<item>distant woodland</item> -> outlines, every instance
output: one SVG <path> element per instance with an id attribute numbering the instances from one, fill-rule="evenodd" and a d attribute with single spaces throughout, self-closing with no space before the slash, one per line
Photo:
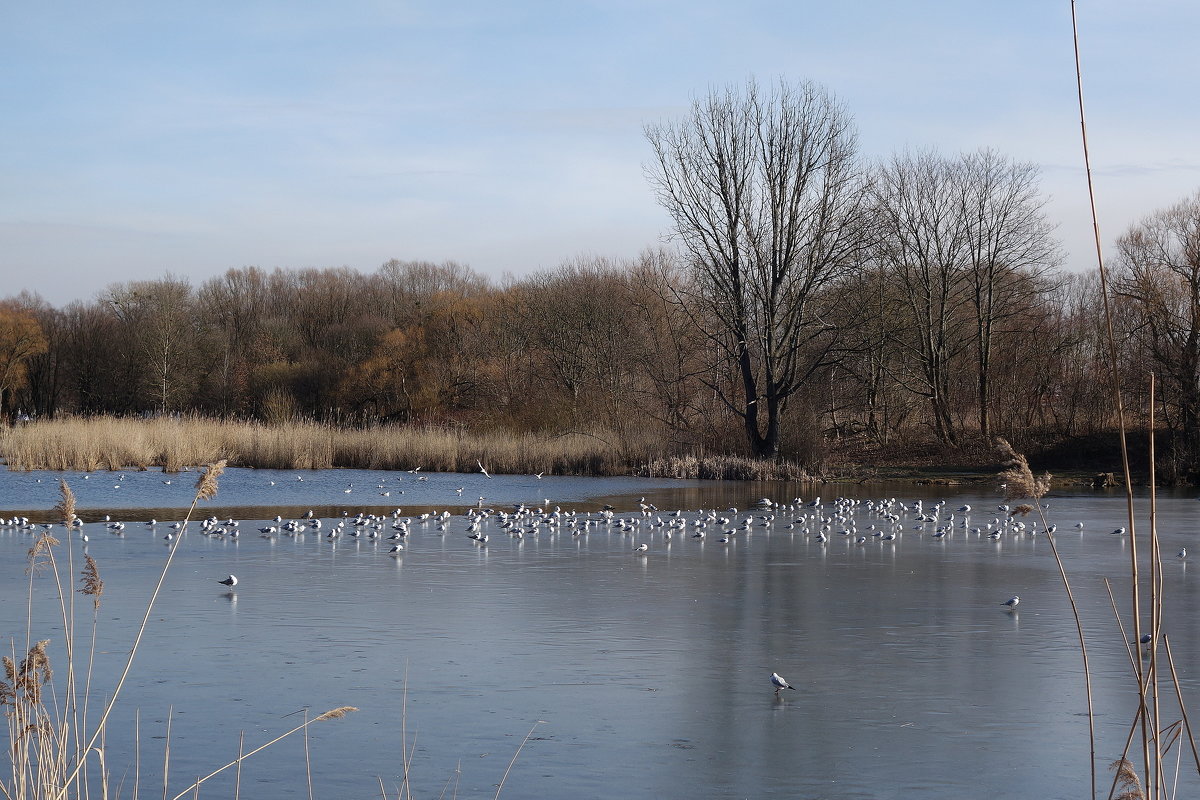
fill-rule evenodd
<path id="1" fill-rule="evenodd" d="M 454 426 L 519 433 L 592 432 L 660 440 L 674 447 L 786 460 L 819 468 L 834 450 L 894 461 L 910 453 L 983 452 L 996 435 L 1023 447 L 1047 447 L 1104 435 L 1116 425 L 1099 273 L 1067 273 L 1039 191 L 1037 168 L 989 150 L 950 155 L 917 150 L 874 164 L 860 156 L 849 115 L 827 91 L 810 84 L 764 89 L 753 83 L 697 99 L 688 118 L 645 131 L 655 157 L 647 169 L 653 189 L 675 223 L 669 243 L 628 261 L 584 256 L 526 276 L 493 281 L 462 264 L 391 260 L 369 275 L 350 269 L 235 269 L 195 286 L 180 276 L 114 284 L 95 299 L 58 308 L 25 293 L 0 302 L 0 413 L 13 422 L 20 416 L 194 414 L 224 419 L 313 420 L 357 428 L 388 423 Z M 1191 480 L 1200 464 L 1200 198 L 1198 194 L 1154 212 L 1122 234 L 1107 257 L 1117 365 L 1130 423 L 1144 428 L 1149 410 L 1149 374 L 1156 374 L 1155 410 L 1167 480 Z"/>

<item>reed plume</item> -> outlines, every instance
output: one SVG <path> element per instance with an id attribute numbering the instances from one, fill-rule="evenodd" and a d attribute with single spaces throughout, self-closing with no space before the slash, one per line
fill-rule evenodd
<path id="1" fill-rule="evenodd" d="M 313 722 L 318 722 L 331 719 L 339 719 L 344 717 L 349 713 L 355 712 L 360 709 L 350 706 L 344 706 L 338 708 L 332 709 L 314 718 Z"/>
<path id="2" fill-rule="evenodd" d="M 37 706 L 41 701 L 41 688 L 50 682 L 53 676 L 53 670 L 46 652 L 50 640 L 43 640 L 36 643 L 29 651 L 18 667 L 10 657 L 5 656 L 2 660 L 7 680 L 0 683 L 0 706 L 16 706 L 18 702 L 24 705 Z M 5 712 L 11 717 L 13 712 Z"/>
<path id="3" fill-rule="evenodd" d="M 65 526 L 70 527 L 74 524 L 76 517 L 76 500 L 73 493 L 64 479 L 60 479 L 60 490 L 61 498 L 55 509 L 59 514 Z"/>
<path id="4" fill-rule="evenodd" d="M 1116 770 L 1116 781 L 1118 788 L 1124 789 L 1121 793 L 1115 796 L 1114 800 L 1145 800 L 1146 796 L 1142 787 L 1141 782 L 1132 762 L 1123 757 L 1111 763 L 1110 768 Z"/>
<path id="5" fill-rule="evenodd" d="M 1031 498 L 1037 501 L 1050 490 L 1051 476 L 1048 472 L 1040 477 L 1035 477 L 1025 456 L 1014 449 L 1009 442 L 997 436 L 996 442 L 1005 468 L 999 475 L 1008 500 Z"/>
<path id="6" fill-rule="evenodd" d="M 218 479 L 225 469 L 227 461 L 223 459 L 207 466 L 202 472 L 196 483 L 196 500 L 206 500 L 216 496 L 218 489 Z"/>
<path id="7" fill-rule="evenodd" d="M 78 590 L 83 595 L 92 597 L 94 609 L 98 609 L 104 585 L 99 575 L 97 564 L 91 555 L 85 555 L 85 566 L 81 572 L 82 578 L 82 588 Z"/>
<path id="8" fill-rule="evenodd" d="M 44 568 L 51 567 L 53 563 L 51 548 L 60 544 L 59 540 L 51 535 L 48 531 L 44 531 L 36 539 L 34 545 L 27 552 L 29 564 L 27 571 L 32 574 L 38 572 Z"/>

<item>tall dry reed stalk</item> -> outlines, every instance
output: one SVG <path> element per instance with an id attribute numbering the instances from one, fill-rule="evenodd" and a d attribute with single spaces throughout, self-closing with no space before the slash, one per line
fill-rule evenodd
<path id="1" fill-rule="evenodd" d="M 1117 772 L 1110 797 L 1120 788 L 1125 789 L 1120 798 L 1157 800 L 1170 796 L 1163 768 L 1164 758 L 1170 745 L 1164 746 L 1157 654 L 1159 645 L 1164 639 L 1161 629 L 1164 598 L 1157 526 L 1156 486 L 1154 466 L 1154 378 L 1151 374 L 1149 426 L 1150 439 L 1149 562 L 1148 602 L 1150 610 L 1149 661 L 1131 656 L 1137 689 L 1137 709 L 1132 727 L 1140 731 L 1140 763 L 1134 764 L 1124 755 L 1112 765 Z M 1127 528 L 1129 546 L 1130 602 L 1129 618 L 1135 647 L 1142 647 L 1143 590 L 1132 479 L 1128 451 L 1126 415 L 1119 371 L 1120 362 L 1114 329 L 1109 278 L 1105 264 L 1090 155 L 1085 107 L 1077 5 L 1071 0 L 1072 41 L 1082 150 L 1103 308 L 1110 392 L 1117 415 L 1126 502 Z M 1185 729 L 1195 754 L 1195 743 L 1191 736 L 1182 695 L 1176 682 L 1174 686 Z M 1114 611 L 1124 640 L 1126 631 L 1113 597 Z M 1196 757 L 1197 768 L 1200 773 L 1200 757 Z"/>
<path id="2" fill-rule="evenodd" d="M 1051 548 L 1074 618 L 1080 648 L 1085 685 L 1089 733 L 1091 797 L 1095 797 L 1097 787 L 1095 718 L 1090 665 L 1083 624 L 1069 578 L 1054 537 L 1054 529 L 1046 520 L 1042 499 L 1051 487 L 1052 476 L 1047 472 L 1041 478 L 1035 477 L 1024 455 L 1016 452 L 1006 440 L 1000 437 L 997 441 L 1005 468 L 1000 475 L 1001 482 L 1006 488 L 1006 499 L 1028 498 L 1033 500 Z"/>
<path id="3" fill-rule="evenodd" d="M 407 718 L 408 676 L 408 667 L 406 663 L 402 689 L 401 726 L 401 780 L 396 789 L 395 800 L 412 800 L 412 764 L 417 746 L 417 737 L 414 731 L 410 744 Z M 499 781 L 494 798 L 498 800 L 508 776 L 516 763 L 523 748 L 528 743 L 537 727 L 541 724 L 545 724 L 545 720 L 537 720 L 519 744 Z M 454 773 L 448 778 L 438 798 L 443 798 L 452 783 L 454 788 L 452 797 L 457 797 L 458 784 L 461 778 L 461 761 L 456 766 Z M 382 800 L 389 800 L 389 796 L 382 777 L 377 776 Z"/>

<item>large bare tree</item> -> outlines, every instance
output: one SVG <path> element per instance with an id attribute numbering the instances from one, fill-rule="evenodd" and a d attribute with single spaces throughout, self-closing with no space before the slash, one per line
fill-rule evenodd
<path id="1" fill-rule="evenodd" d="M 1053 225 L 1044 217 L 1044 200 L 1038 188 L 1039 169 L 1032 163 L 1014 161 L 986 148 L 960 157 L 956 162 L 967 243 L 966 248 L 969 293 L 975 322 L 976 387 L 981 437 L 990 441 L 991 423 L 993 358 L 997 336 L 1011 320 L 1018 319 L 1049 286 L 1045 278 L 1059 259 L 1057 243 L 1053 236 Z"/>
<path id="2" fill-rule="evenodd" d="M 647 126 L 645 133 L 656 155 L 648 174 L 660 201 L 672 217 L 676 234 L 693 274 L 694 295 L 685 304 L 720 358 L 735 369 L 737 390 L 731 392 L 729 380 L 713 379 L 710 384 L 732 411 L 741 417 L 751 452 L 760 458 L 779 455 L 781 418 L 789 400 L 825 364 L 834 342 L 832 322 L 817 313 L 817 299 L 857 265 L 864 240 L 864 182 L 852 118 L 831 93 L 810 81 L 792 85 L 782 81 L 767 91 L 752 81 L 744 86 L 715 90 L 693 102 L 690 113 L 680 121 Z"/>
<path id="3" fill-rule="evenodd" d="M 1182 434 L 1181 447 L 1177 447 L 1177 458 L 1185 472 L 1200 473 L 1200 196 L 1199 192 L 1169 208 L 1158 211 L 1132 227 L 1117 243 L 1119 256 L 1116 291 L 1125 297 L 1128 313 L 1125 322 L 1150 356 L 1151 367 L 1162 376 L 1168 423 Z"/>
<path id="4" fill-rule="evenodd" d="M 909 356 L 898 376 L 907 387 L 928 399 L 933 430 L 944 443 L 958 444 L 954 396 L 956 388 L 972 370 L 962 361 L 974 351 L 974 390 L 981 434 L 986 438 L 991 432 L 993 365 L 997 335 L 1027 310 L 1032 300 L 1048 287 L 1043 278 L 1057 260 L 1057 246 L 1043 213 L 1035 166 L 1011 161 L 991 151 L 983 150 L 949 158 L 930 150 L 898 154 L 879 170 L 875 196 L 879 239 L 878 257 L 902 295 L 903 307 L 897 342 Z"/>

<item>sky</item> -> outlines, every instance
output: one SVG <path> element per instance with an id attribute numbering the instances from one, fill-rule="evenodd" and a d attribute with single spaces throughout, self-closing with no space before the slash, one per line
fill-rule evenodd
<path id="1" fill-rule="evenodd" d="M 184 276 L 196 285 L 233 267 L 351 267 L 369 273 L 390 259 L 462 262 L 495 279 L 547 269 L 581 256 L 631 257 L 667 241 L 670 226 L 644 175 L 651 156 L 643 126 L 681 117 L 696 96 L 750 79 L 818 82 L 838 96 L 855 118 L 864 155 L 879 160 L 906 149 L 933 148 L 948 155 L 984 147 L 1041 167 L 1043 191 L 1071 270 L 1095 266 L 1081 150 L 1068 0 L 950 1 L 674 0 L 342 1 L 67 2 L 7 4 L 0 9 L 0 297 L 33 291 L 55 305 L 94 298 L 114 282 Z M 1191 0 L 1078 0 L 1084 87 L 1102 236 L 1107 244 L 1140 218 L 1193 194 L 1200 185 L 1200 106 L 1195 100 L 1200 5 Z"/>

